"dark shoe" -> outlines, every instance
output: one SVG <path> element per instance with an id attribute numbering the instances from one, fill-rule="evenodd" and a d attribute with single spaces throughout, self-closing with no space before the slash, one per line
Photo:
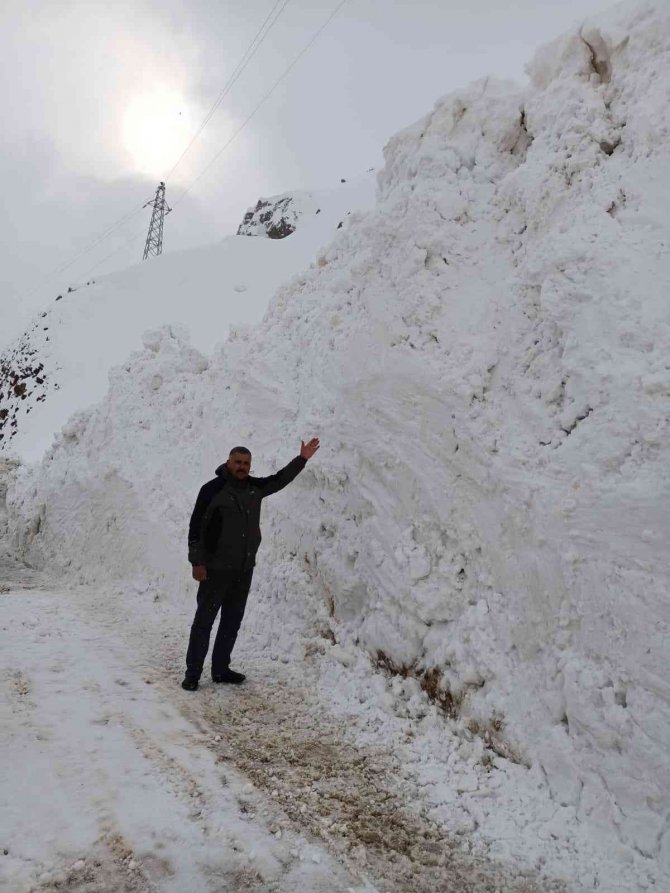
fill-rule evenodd
<path id="1" fill-rule="evenodd" d="M 190 691 L 194 691 L 198 689 L 198 680 L 189 678 L 190 677 L 185 677 L 180 686 L 185 690 Z"/>
<path id="2" fill-rule="evenodd" d="M 240 684 L 245 680 L 246 676 L 233 670 L 227 669 L 221 674 L 213 675 L 211 680 L 215 683 L 223 683 Z"/>

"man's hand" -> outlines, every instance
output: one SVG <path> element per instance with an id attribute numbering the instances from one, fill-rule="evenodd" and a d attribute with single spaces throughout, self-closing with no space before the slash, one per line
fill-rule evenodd
<path id="1" fill-rule="evenodd" d="M 207 578 L 207 569 L 205 565 L 192 565 L 192 573 L 193 579 L 199 582 L 204 582 Z"/>
<path id="2" fill-rule="evenodd" d="M 313 438 L 306 444 L 302 440 L 301 443 L 300 456 L 308 461 L 312 457 L 319 448 L 320 444 L 318 438 Z"/>

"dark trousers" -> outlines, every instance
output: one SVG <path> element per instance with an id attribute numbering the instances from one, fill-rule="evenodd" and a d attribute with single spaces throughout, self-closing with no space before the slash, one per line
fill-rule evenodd
<path id="1" fill-rule="evenodd" d="M 208 579 L 199 584 L 197 595 L 197 607 L 191 630 L 186 659 L 186 677 L 196 680 L 200 678 L 209 646 L 210 635 L 217 613 L 221 610 L 221 616 L 212 654 L 212 677 L 222 673 L 228 669 L 231 655 L 243 617 L 253 574 L 253 569 L 245 572 L 232 572 L 208 573 Z"/>

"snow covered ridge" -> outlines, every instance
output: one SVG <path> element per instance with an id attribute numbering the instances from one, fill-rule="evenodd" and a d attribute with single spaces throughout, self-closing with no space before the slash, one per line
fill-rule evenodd
<path id="1" fill-rule="evenodd" d="M 320 213 L 320 209 L 315 206 L 310 193 L 301 193 L 299 194 L 289 194 L 271 199 L 259 199 L 256 205 L 245 213 L 244 218 L 237 231 L 237 235 L 245 235 L 262 236 L 274 239 L 283 239 L 294 232 L 299 224 L 301 217 L 305 217 L 309 213 L 313 215 Z"/>
<path id="2" fill-rule="evenodd" d="M 300 226 L 309 226 L 313 217 L 322 213 L 322 205 L 327 209 L 332 203 L 332 192 L 311 192 L 297 191 L 276 197 L 259 199 L 256 205 L 247 211 L 242 222 L 237 231 L 237 235 L 263 236 L 273 239 L 282 239 L 292 234 Z M 352 196 L 350 190 L 343 190 L 353 201 L 351 207 L 345 212 L 348 217 L 353 210 L 360 210 L 360 202 L 356 200 L 357 192 Z M 344 219 L 341 219 L 337 225 L 338 229 L 342 227 Z M 347 183 L 346 179 L 342 178 L 340 183 Z"/>
<path id="3" fill-rule="evenodd" d="M 238 229 L 237 235 L 263 235 L 270 238 L 280 239 L 286 237 L 295 231 L 298 215 L 292 196 L 288 196 L 272 202 L 268 200 L 259 199 L 255 207 L 248 210 L 244 217 L 243 222 Z"/>
<path id="4" fill-rule="evenodd" d="M 185 529 L 195 493 L 233 443 L 248 443 L 259 475 L 294 456 L 299 438 L 318 433 L 323 447 L 294 485 L 266 506 L 263 553 L 244 630 L 264 646 L 294 648 L 299 636 L 332 636 L 344 649 L 358 645 L 389 672 L 414 675 L 439 696 L 449 714 L 482 736 L 493 756 L 531 766 L 553 794 L 552 836 L 582 823 L 618 883 L 600 889 L 639 890 L 670 875 L 670 675 L 668 671 L 670 335 L 668 324 L 670 167 L 670 11 L 664 2 L 623 7 L 540 50 L 531 65 L 528 90 L 489 79 L 441 99 L 430 114 L 389 141 L 375 212 L 357 214 L 310 268 L 279 290 L 262 324 L 237 333 L 207 361 L 171 328 L 149 335 L 144 349 L 114 371 L 105 401 L 71 421 L 41 466 L 24 469 L 8 494 L 17 547 L 32 562 L 60 567 L 74 579 L 118 579 L 177 598 L 193 597 L 185 563 Z"/>
<path id="5" fill-rule="evenodd" d="M 300 228 L 293 238 L 278 245 L 265 240 L 245 240 L 232 236 L 205 248 L 166 255 L 68 290 L 37 316 L 29 329 L 0 353 L 0 453 L 11 452 L 31 462 L 41 457 L 70 415 L 101 399 L 107 390 L 109 370 L 141 345 L 141 334 L 145 329 L 166 323 L 183 326 L 200 349 L 209 351 L 227 336 L 229 326 L 259 322 L 275 289 L 312 261 L 320 247 L 328 242 L 351 211 L 373 207 L 375 180 L 370 172 L 347 183 L 314 193 L 297 193 L 266 200 L 272 209 L 291 206 L 291 229 Z M 262 225 L 268 229 L 282 226 L 276 214 Z"/>

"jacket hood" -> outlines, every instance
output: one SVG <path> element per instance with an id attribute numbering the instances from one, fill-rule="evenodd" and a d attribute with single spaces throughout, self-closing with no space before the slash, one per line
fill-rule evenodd
<path id="1" fill-rule="evenodd" d="M 225 462 L 216 468 L 215 473 L 217 477 L 221 478 L 229 484 L 237 488 L 243 488 L 249 485 L 253 479 L 249 474 L 244 480 L 239 480 L 232 476 L 227 468 Z"/>

